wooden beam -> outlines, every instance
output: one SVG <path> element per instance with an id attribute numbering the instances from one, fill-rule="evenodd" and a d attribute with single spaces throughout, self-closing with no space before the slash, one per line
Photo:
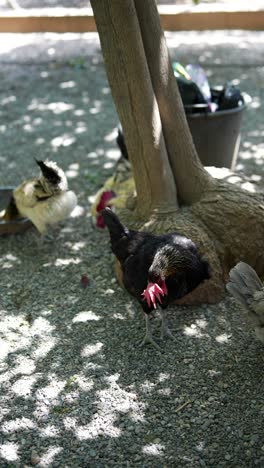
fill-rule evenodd
<path id="1" fill-rule="evenodd" d="M 44 32 L 52 32 L 61 33 L 74 32 L 78 33 L 85 32 L 96 32 L 96 27 L 92 11 L 80 14 L 80 10 L 75 9 L 74 12 L 67 12 L 67 9 L 60 9 L 61 13 L 52 14 L 52 9 L 49 9 L 49 13 L 43 12 L 38 14 L 31 11 L 20 10 L 0 15 L 0 32 L 5 33 L 21 33 Z"/>
<path id="2" fill-rule="evenodd" d="M 190 12 L 175 14 L 161 14 L 161 21 L 163 29 L 167 31 L 212 30 L 230 30 L 234 29 L 253 30 L 264 30 L 264 10 L 262 11 L 236 11 L 198 12 L 188 13 Z"/>
<path id="3" fill-rule="evenodd" d="M 256 30 L 264 30 L 264 9 L 256 10 L 226 10 L 218 8 L 213 10 L 211 9 L 197 9 L 194 7 L 185 8 L 173 7 L 160 7 L 159 10 L 163 29 L 167 31 L 233 29 Z M 74 32 L 78 33 L 85 32 L 96 32 L 96 27 L 92 10 L 90 9 L 65 9 L 67 8 L 51 9 L 25 10 L 22 9 L 0 14 L 0 32 L 5 33 L 55 32 L 59 33 Z"/>

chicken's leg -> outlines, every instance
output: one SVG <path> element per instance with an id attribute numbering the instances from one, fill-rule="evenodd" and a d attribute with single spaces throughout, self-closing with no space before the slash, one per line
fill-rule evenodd
<path id="1" fill-rule="evenodd" d="M 161 323 L 161 339 L 165 339 L 163 338 L 166 337 L 166 336 L 172 339 L 174 339 L 174 338 L 168 326 L 167 319 L 166 311 L 165 310 L 160 308 L 161 318 L 162 322 Z"/>
<path id="2" fill-rule="evenodd" d="M 149 314 L 145 314 L 146 332 L 145 336 L 140 346 L 142 346 L 148 343 L 152 344 L 157 350 L 161 351 L 161 349 L 157 343 L 155 341 L 152 336 L 152 332 L 151 327 Z"/>

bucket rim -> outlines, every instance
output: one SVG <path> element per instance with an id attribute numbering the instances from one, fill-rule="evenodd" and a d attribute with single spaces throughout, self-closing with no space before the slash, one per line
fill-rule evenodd
<path id="1" fill-rule="evenodd" d="M 214 112 L 204 112 L 191 114 L 191 113 L 186 114 L 187 118 L 195 119 L 203 117 L 204 118 L 211 118 L 209 119 L 216 118 L 220 118 L 226 115 L 231 115 L 242 112 L 242 111 L 246 109 L 247 105 L 245 103 L 240 106 L 234 108 L 222 110 Z"/>
<path id="2" fill-rule="evenodd" d="M 194 113 L 186 112 L 186 117 L 191 119 L 195 119 L 203 117 L 204 118 L 219 118 L 226 115 L 231 115 L 242 112 L 244 110 L 245 110 L 252 100 L 250 96 L 247 93 L 243 92 L 241 93 L 242 95 L 244 100 L 243 104 L 240 105 L 236 107 L 229 109 L 222 110 L 214 112 L 210 112 L 205 110 L 202 112 L 196 112 Z M 184 106 L 184 110 L 190 111 L 192 107 L 193 109 L 197 109 L 200 105 L 196 105 Z M 221 87 L 216 87 L 211 89 L 217 90 L 217 91 L 221 89 Z"/>

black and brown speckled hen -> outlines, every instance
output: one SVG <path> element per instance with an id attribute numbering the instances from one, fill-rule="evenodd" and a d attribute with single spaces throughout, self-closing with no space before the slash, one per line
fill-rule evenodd
<path id="1" fill-rule="evenodd" d="M 161 336 L 172 336 L 166 324 L 165 309 L 174 301 L 181 298 L 193 290 L 205 280 L 210 278 L 208 262 L 201 258 L 196 246 L 190 239 L 177 233 L 170 233 L 162 235 L 156 235 L 146 232 L 126 229 L 111 209 L 107 208 L 102 213 L 105 223 L 109 230 L 112 250 L 119 262 L 121 267 L 123 285 L 130 294 L 135 297 L 140 304 L 145 314 L 146 326 L 146 334 L 142 344 L 149 342 L 158 347 L 152 336 L 149 315 L 158 305 L 161 309 L 162 323 Z"/>

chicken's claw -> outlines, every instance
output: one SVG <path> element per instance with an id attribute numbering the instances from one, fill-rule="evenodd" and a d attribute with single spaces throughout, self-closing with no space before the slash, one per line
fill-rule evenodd
<path id="1" fill-rule="evenodd" d="M 145 314 L 146 332 L 145 336 L 143 340 L 140 345 L 141 347 L 145 345 L 146 344 L 152 344 L 157 350 L 161 352 L 162 351 L 158 344 L 155 341 L 152 336 L 152 332 L 150 323 L 150 319 L 149 314 Z"/>
<path id="2" fill-rule="evenodd" d="M 162 349 L 160 347 L 153 338 L 153 337 L 147 334 L 146 334 L 143 340 L 140 344 L 139 346 L 142 347 L 146 345 L 146 344 L 150 344 L 154 346 L 158 351 L 162 352 Z"/>

